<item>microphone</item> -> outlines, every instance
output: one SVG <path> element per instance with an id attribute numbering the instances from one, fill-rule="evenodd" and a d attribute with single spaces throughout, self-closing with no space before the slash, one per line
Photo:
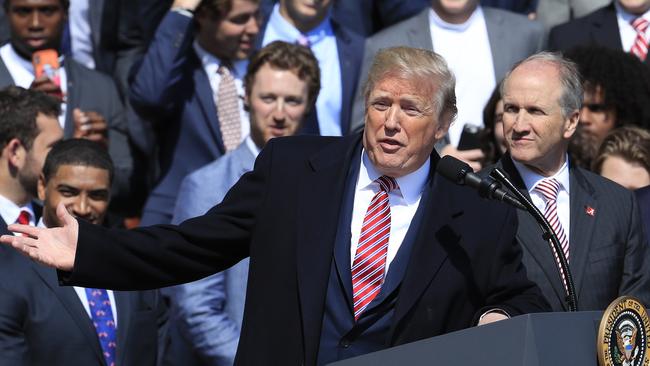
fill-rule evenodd
<path id="1" fill-rule="evenodd" d="M 484 198 L 493 199 L 507 203 L 519 209 L 526 210 L 526 207 L 517 199 L 501 188 L 501 184 L 491 177 L 482 177 L 474 173 L 472 168 L 466 163 L 450 155 L 446 155 L 441 158 L 436 167 L 436 171 L 444 177 L 460 185 L 466 185 L 478 190 L 479 195 Z"/>

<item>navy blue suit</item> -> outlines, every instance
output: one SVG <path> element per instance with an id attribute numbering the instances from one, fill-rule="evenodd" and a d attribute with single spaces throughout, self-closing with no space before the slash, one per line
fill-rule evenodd
<path id="1" fill-rule="evenodd" d="M 638 202 L 641 213 L 643 227 L 645 231 L 646 237 L 650 243 L 650 186 L 645 186 L 647 187 L 640 188 L 634 191 Z"/>
<path id="2" fill-rule="evenodd" d="M 142 116 L 156 121 L 159 149 L 158 153 L 159 177 L 145 205 L 142 220 L 142 224 L 170 223 L 178 189 L 183 178 L 189 173 L 209 163 L 224 154 L 225 150 L 222 139 L 212 90 L 200 60 L 192 48 L 194 37 L 194 23 L 192 18 L 170 11 L 163 20 L 145 56 L 135 71 L 131 82 L 130 95 L 133 108 Z"/>

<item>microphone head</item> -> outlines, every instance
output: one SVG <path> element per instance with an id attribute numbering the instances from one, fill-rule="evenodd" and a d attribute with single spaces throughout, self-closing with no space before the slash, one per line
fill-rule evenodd
<path id="1" fill-rule="evenodd" d="M 449 155 L 444 155 L 439 161 L 437 165 L 436 170 L 439 174 L 448 179 L 460 185 L 465 185 L 465 178 L 468 173 L 473 173 L 473 169 L 466 163 L 454 157 Z"/>

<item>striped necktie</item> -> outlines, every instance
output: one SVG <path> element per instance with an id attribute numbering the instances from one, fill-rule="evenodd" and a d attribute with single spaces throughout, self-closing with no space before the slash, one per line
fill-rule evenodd
<path id="1" fill-rule="evenodd" d="M 354 316 L 356 320 L 377 295 L 380 291 L 384 278 L 384 274 L 391 224 L 391 216 L 388 192 L 399 187 L 394 178 L 383 176 L 376 180 L 380 188 L 371 201 L 365 215 L 359 240 L 351 271 L 352 276 Z"/>
<path id="2" fill-rule="evenodd" d="M 634 18 L 631 23 L 632 27 L 636 30 L 637 34 L 635 38 L 634 43 L 630 51 L 633 54 L 638 57 L 641 61 L 645 61 L 648 51 L 648 40 L 646 36 L 646 31 L 650 23 L 642 17 Z"/>
<path id="3" fill-rule="evenodd" d="M 541 180 L 535 188 L 544 198 L 546 205 L 544 214 L 561 244 L 562 249 L 568 264 L 569 260 L 569 240 L 559 219 L 557 204 L 557 197 L 561 184 L 554 178 Z M 560 267 L 560 262 L 558 253 L 555 251 L 555 247 L 551 245 L 559 269 Z M 564 273 L 560 271 L 562 275 L 562 279 L 565 289 L 568 289 Z"/>

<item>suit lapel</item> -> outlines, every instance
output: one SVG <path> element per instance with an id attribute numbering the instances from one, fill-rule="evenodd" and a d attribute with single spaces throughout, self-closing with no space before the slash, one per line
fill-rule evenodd
<path id="1" fill-rule="evenodd" d="M 434 174 L 439 158 L 435 152 L 431 158 L 431 169 L 430 178 L 423 193 L 423 198 L 419 203 L 425 205 L 421 221 L 423 224 L 418 228 L 408 266 L 401 287 L 395 310 L 395 320 L 392 325 L 390 333 L 392 337 L 398 324 L 401 320 L 415 304 L 422 294 L 437 277 L 441 267 L 448 256 L 443 244 L 454 244 L 448 240 L 459 240 L 459 237 L 450 238 L 445 235 L 452 228 L 451 232 L 458 233 L 463 232 L 453 227 L 452 217 L 459 217 L 463 212 L 458 209 L 445 190 L 440 187 L 443 178 L 439 177 Z"/>
<path id="2" fill-rule="evenodd" d="M 297 271 L 300 307 L 302 312 L 303 339 L 312 341 L 305 344 L 305 359 L 315 361 L 319 342 L 331 263 L 342 198 L 346 182 L 346 174 L 349 168 L 352 154 L 360 142 L 360 134 L 342 139 L 329 145 L 309 159 L 306 173 L 303 180 L 299 185 L 301 189 L 298 193 L 298 214 L 304 224 L 298 227 L 297 236 Z"/>
<path id="3" fill-rule="evenodd" d="M 599 13 L 600 17 L 595 17 L 593 21 L 590 25 L 590 36 L 592 44 L 599 44 L 610 48 L 623 50 L 614 2 L 612 2 L 608 7 Z"/>
<path id="4" fill-rule="evenodd" d="M 512 58 L 509 52 L 509 47 L 500 47 L 505 44 L 503 40 L 508 38 L 507 31 L 504 26 L 504 20 L 501 14 L 488 8 L 483 8 L 484 18 L 485 16 L 486 29 L 489 41 L 495 75 L 505 75 L 509 66 L 509 62 Z"/>
<path id="5" fill-rule="evenodd" d="M 428 50 L 433 51 L 433 41 L 432 41 L 429 23 L 429 7 L 421 12 L 413 19 L 412 26 L 408 29 L 407 34 L 409 41 L 410 46 L 424 49 Z"/>
<path id="6" fill-rule="evenodd" d="M 536 220 L 527 212 L 521 210 L 517 210 L 518 225 L 517 234 L 517 238 L 519 242 L 526 250 L 537 264 L 539 270 L 543 273 L 559 300 L 559 302 L 566 310 L 565 291 L 557 268 L 557 263 L 553 255 L 549 242 L 543 239 L 542 234 L 542 230 Z M 500 161 L 500 165 L 508 175 L 515 186 L 530 200 L 530 196 L 523 180 L 512 162 L 511 158 L 506 154 Z"/>
<path id="7" fill-rule="evenodd" d="M 104 0 L 90 0 L 88 6 L 88 10 L 89 14 L 88 18 L 90 26 L 93 45 L 95 50 L 100 44 L 100 38 L 102 34 L 102 13 L 104 10 Z M 118 6 L 117 4 L 113 6 Z"/>
<path id="8" fill-rule="evenodd" d="M 207 128 L 209 132 L 213 137 L 221 154 L 225 154 L 225 149 L 222 138 L 217 115 L 217 109 L 213 98 L 213 94 L 208 77 L 203 68 L 200 61 L 193 51 L 190 56 L 188 62 L 195 63 L 193 80 L 194 78 L 195 90 L 198 91 L 194 94 L 200 107 L 201 111 L 204 115 L 204 121 L 208 121 Z M 195 123 L 201 123 L 198 119 Z"/>
<path id="9" fill-rule="evenodd" d="M 79 100 L 80 96 L 77 89 L 75 87 L 75 73 L 76 71 L 74 63 L 71 57 L 66 57 L 64 63 L 64 67 L 66 74 L 67 92 L 66 90 L 67 98 L 67 106 L 65 115 L 64 132 L 64 136 L 67 138 L 71 138 L 74 134 L 73 106 L 80 106 Z"/>
<path id="10" fill-rule="evenodd" d="M 86 311 L 76 293 L 72 287 L 67 287 L 59 286 L 55 270 L 33 263 L 32 268 L 56 296 L 67 311 L 87 341 L 89 346 L 94 352 L 101 364 L 106 364 L 104 359 L 99 341 L 93 325 Z"/>
<path id="11" fill-rule="evenodd" d="M 360 53 L 353 43 L 346 30 L 341 27 L 337 22 L 331 21 L 336 39 L 337 48 L 339 55 L 339 63 L 341 78 L 342 93 L 341 124 L 341 130 L 343 135 L 348 134 L 350 127 L 351 101 L 353 101 L 359 70 L 355 65 L 361 65 Z"/>
<path id="12" fill-rule="evenodd" d="M 117 365 L 125 365 L 125 356 L 128 352 L 129 338 L 128 338 L 132 312 L 131 305 L 131 293 L 120 291 L 114 291 L 115 305 L 117 313 Z"/>
<path id="13" fill-rule="evenodd" d="M 570 266 L 574 280 L 575 285 L 578 298 L 579 298 L 583 282 L 585 269 L 587 265 L 587 260 L 592 242 L 592 237 L 595 230 L 598 216 L 596 215 L 591 216 L 587 212 L 589 208 L 593 209 L 596 214 L 600 208 L 594 194 L 594 190 L 586 180 L 578 168 L 571 168 L 570 173 L 570 235 L 569 240 L 570 256 Z"/>
<path id="14" fill-rule="evenodd" d="M 15 85 L 15 83 L 4 62 L 1 57 L 0 59 L 0 85 L 8 86 L 9 85 Z"/>

